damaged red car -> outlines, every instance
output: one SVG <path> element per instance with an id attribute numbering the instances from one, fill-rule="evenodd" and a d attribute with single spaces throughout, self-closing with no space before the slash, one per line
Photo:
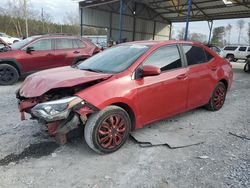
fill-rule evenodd
<path id="1" fill-rule="evenodd" d="M 84 137 L 90 148 L 99 153 L 110 153 L 119 149 L 125 142 L 129 135 L 129 132 L 161 119 L 166 118 L 202 106 L 212 111 L 216 111 L 223 107 L 227 91 L 231 88 L 233 74 L 231 65 L 207 47 L 199 43 L 179 41 L 143 41 L 121 44 L 96 55 L 77 65 L 53 69 L 39 72 L 26 78 L 17 94 L 19 101 L 19 108 L 23 120 L 25 112 L 30 114 L 32 118 L 40 121 L 47 127 L 50 134 L 56 136 L 61 142 L 65 144 L 69 132 L 80 127 L 84 127 Z"/>

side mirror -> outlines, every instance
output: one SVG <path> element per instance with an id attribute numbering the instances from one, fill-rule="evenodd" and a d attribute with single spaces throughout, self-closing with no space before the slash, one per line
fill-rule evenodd
<path id="1" fill-rule="evenodd" d="M 31 46 L 32 47 L 27 47 L 26 50 L 27 53 L 29 53 L 36 50 L 33 49 L 35 48 Z"/>
<path id="2" fill-rule="evenodd" d="M 142 67 L 141 71 L 141 75 L 142 77 L 151 76 L 156 76 L 161 74 L 161 71 L 159 67 L 148 65 L 146 65 Z"/>

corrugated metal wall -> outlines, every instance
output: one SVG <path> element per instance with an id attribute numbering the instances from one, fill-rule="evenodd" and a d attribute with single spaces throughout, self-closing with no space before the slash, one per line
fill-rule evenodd
<path id="1" fill-rule="evenodd" d="M 123 27 L 122 38 L 127 38 L 127 41 L 137 40 L 153 40 L 151 39 L 160 40 L 168 40 L 169 38 L 170 31 L 170 27 L 168 24 L 159 22 L 160 21 L 156 21 L 155 26 L 153 20 L 144 19 L 140 18 L 135 18 L 131 15 L 124 15 L 123 18 Z M 87 26 L 107 28 L 109 34 L 110 32 L 111 36 L 108 36 L 113 40 L 118 40 L 119 38 L 119 14 L 110 12 L 105 10 L 99 10 L 92 8 L 83 8 L 82 11 L 82 19 L 83 25 Z M 135 32 L 133 35 L 134 23 L 134 18 L 135 20 Z M 154 33 L 154 28 L 155 30 L 155 36 Z"/>

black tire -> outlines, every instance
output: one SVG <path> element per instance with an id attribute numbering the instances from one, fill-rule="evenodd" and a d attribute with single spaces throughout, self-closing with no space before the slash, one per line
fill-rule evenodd
<path id="1" fill-rule="evenodd" d="M 0 64 L 0 85 L 11 85 L 17 82 L 19 78 L 19 74 L 17 69 L 15 67 L 8 64 Z"/>
<path id="2" fill-rule="evenodd" d="M 233 54 L 229 54 L 226 56 L 226 60 L 227 59 L 230 61 L 235 61 L 234 55 Z"/>
<path id="3" fill-rule="evenodd" d="M 219 82 L 216 86 L 213 92 L 212 96 L 209 101 L 209 103 L 204 107 L 208 108 L 206 109 L 212 111 L 216 111 L 220 110 L 223 107 L 226 97 L 227 90 L 225 85 L 223 84 L 225 83 Z"/>
<path id="4" fill-rule="evenodd" d="M 100 154 L 106 154 L 114 152 L 118 150 L 126 141 L 129 135 L 129 133 L 131 129 L 131 121 L 129 116 L 127 112 L 123 109 L 117 106 L 109 106 L 104 109 L 98 112 L 91 115 L 88 120 L 85 126 L 84 132 L 84 136 L 87 143 L 90 148 L 96 152 Z M 121 117 L 121 120 L 114 119 L 113 116 L 117 117 Z M 114 124 L 115 123 L 120 125 L 117 125 L 117 129 L 113 128 Z M 102 146 L 104 145 L 108 145 L 110 142 L 111 146 L 107 147 Z M 119 138 L 121 134 L 123 135 L 119 141 L 116 139 Z M 106 138 L 106 141 L 102 143 L 101 140 L 105 140 Z M 120 133 L 120 130 L 124 131 L 122 132 L 124 133 Z M 105 128 L 109 126 L 109 127 L 111 129 Z M 124 126 L 122 122 L 122 120 L 124 122 Z M 102 134 L 100 132 L 101 130 Z"/>
<path id="5" fill-rule="evenodd" d="M 250 72 L 250 62 L 247 62 L 244 67 L 244 72 Z"/>

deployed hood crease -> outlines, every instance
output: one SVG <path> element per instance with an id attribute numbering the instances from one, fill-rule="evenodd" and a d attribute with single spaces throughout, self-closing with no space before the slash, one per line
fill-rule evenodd
<path id="1" fill-rule="evenodd" d="M 62 88 L 66 88 L 75 86 L 95 81 L 100 80 L 104 80 L 109 78 L 113 75 L 112 74 L 108 74 L 92 72 L 77 69 L 70 67 L 60 67 L 62 68 L 57 68 L 43 71 L 33 74 L 26 78 L 22 85 L 21 84 L 20 92 L 20 96 L 27 98 L 31 98 L 38 97 L 44 94 L 50 90 L 53 89 Z"/>

